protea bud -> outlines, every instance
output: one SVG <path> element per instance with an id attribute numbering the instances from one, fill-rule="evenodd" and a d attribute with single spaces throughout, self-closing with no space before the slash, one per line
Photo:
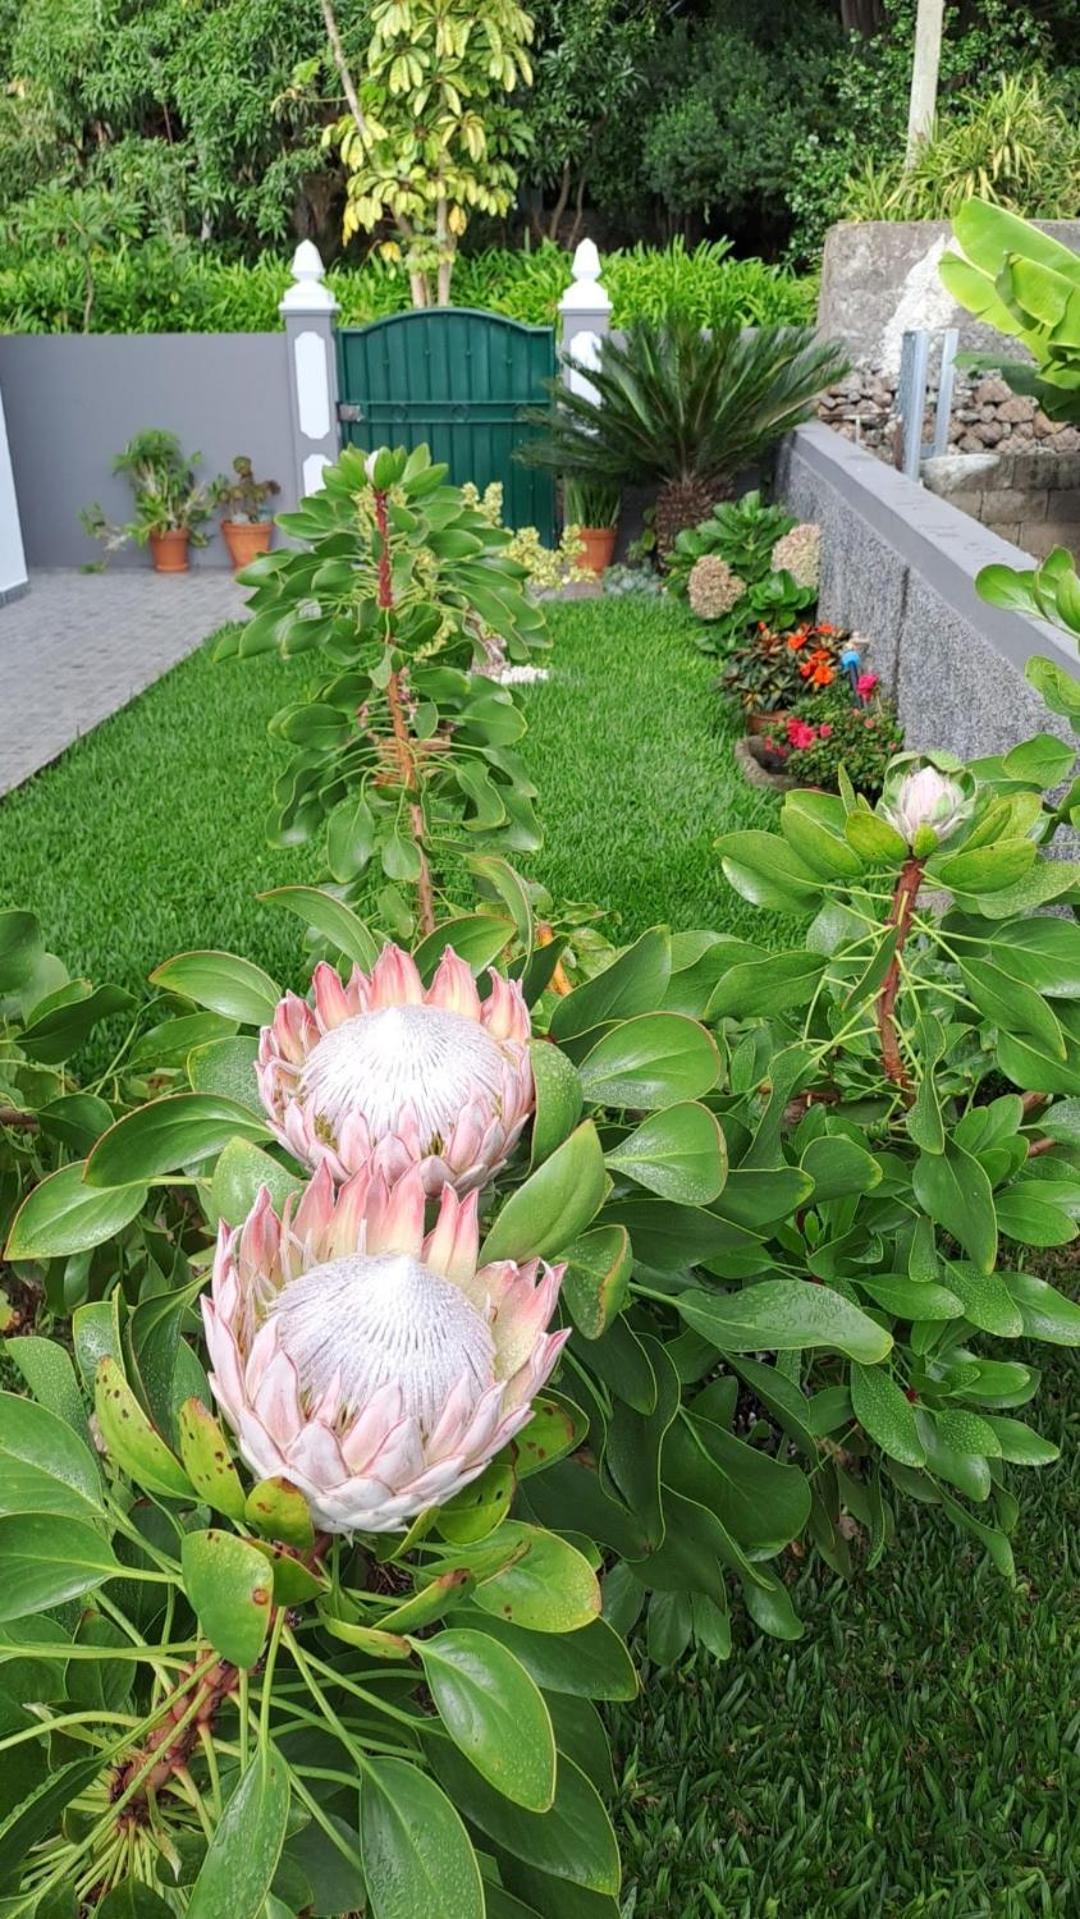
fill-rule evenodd
<path id="1" fill-rule="evenodd" d="M 564 1268 L 505 1260 L 478 1269 L 477 1195 L 463 1199 L 444 1187 L 435 1228 L 424 1234 L 425 1190 L 419 1166 L 393 1185 L 366 1168 L 337 1190 L 325 1165 L 294 1206 L 288 1201 L 279 1219 L 264 1187 L 242 1228 L 220 1227 L 210 1296 L 202 1300 L 213 1391 L 248 1467 L 261 1478 L 284 1476 L 304 1493 L 318 1526 L 332 1532 L 399 1530 L 416 1513 L 447 1500 L 471 1481 L 528 1420 L 532 1400 L 551 1374 L 568 1331 L 547 1332 Z"/>
<path id="2" fill-rule="evenodd" d="M 974 803 L 974 784 L 963 768 L 945 770 L 931 759 L 914 755 L 905 755 L 891 762 L 879 808 L 882 815 L 895 827 L 918 857 L 926 857 L 958 828 L 970 814 Z"/>
<path id="3" fill-rule="evenodd" d="M 490 994 L 482 1002 L 469 967 L 448 947 L 426 991 L 412 957 L 388 944 L 368 976 L 355 967 L 347 984 L 324 962 L 314 969 L 311 1002 L 290 993 L 278 1006 L 272 1025 L 262 1030 L 257 1071 L 262 1099 L 279 1138 L 306 1167 L 326 1165 L 338 1182 L 370 1164 L 392 1181 L 419 1163 L 428 1193 L 436 1194 L 449 1182 L 461 1193 L 487 1181 L 506 1161 L 534 1104 L 534 1089 L 528 1047 L 531 1020 L 519 985 L 492 972 Z"/>

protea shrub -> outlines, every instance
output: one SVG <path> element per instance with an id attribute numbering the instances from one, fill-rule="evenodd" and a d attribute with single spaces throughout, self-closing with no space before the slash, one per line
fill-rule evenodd
<path id="1" fill-rule="evenodd" d="M 491 971 L 489 996 L 482 1000 L 468 965 L 447 947 L 430 986 L 425 988 L 413 958 L 396 946 L 387 944 L 368 976 L 355 966 L 347 983 L 325 962 L 315 968 L 310 1000 L 290 993 L 279 1004 L 272 1024 L 262 1030 L 257 1068 L 261 1097 L 280 1140 L 308 1168 L 326 1166 L 338 1182 L 369 1166 L 392 1181 L 419 1165 L 427 1193 L 436 1195 L 447 1182 L 463 1193 L 486 1182 L 506 1161 L 534 1104 L 534 1087 L 528 1048 L 531 1021 L 520 986 Z"/>
<path id="2" fill-rule="evenodd" d="M 397 1531 L 417 1512 L 443 1503 L 474 1479 L 529 1419 L 531 1402 L 554 1368 L 569 1331 L 547 1332 L 565 1267 L 505 1260 L 478 1268 L 477 1194 L 463 1198 L 444 1186 L 434 1227 L 425 1234 L 426 1187 L 418 1164 L 393 1184 L 368 1167 L 337 1189 L 325 1164 L 295 1204 L 276 1214 L 266 1187 L 241 1228 L 219 1227 L 211 1291 L 202 1301 L 213 1392 L 249 1468 L 263 1480 L 283 1475 L 305 1495 L 316 1524 L 328 1532 Z"/>

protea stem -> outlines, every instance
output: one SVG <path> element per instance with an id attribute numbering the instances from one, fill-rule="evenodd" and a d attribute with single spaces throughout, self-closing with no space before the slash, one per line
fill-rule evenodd
<path id="1" fill-rule="evenodd" d="M 408 814 L 410 831 L 419 855 L 419 872 L 416 880 L 417 918 L 420 930 L 425 936 L 433 931 L 436 923 L 433 887 L 426 847 L 426 832 L 414 746 L 405 716 L 399 672 L 395 671 L 389 677 L 386 692 L 394 739 L 395 754 L 403 786 L 408 796 Z M 386 491 L 377 487 L 374 491 L 374 512 L 381 543 L 378 565 L 378 605 L 389 617 L 395 606 L 393 587 Z"/>
<path id="2" fill-rule="evenodd" d="M 908 936 L 923 875 L 924 861 L 910 857 L 903 864 L 895 887 L 888 925 L 897 931 L 891 960 L 877 997 L 876 1016 L 883 1069 L 887 1077 L 906 1092 L 910 1092 L 910 1078 L 902 1059 L 894 1016 L 901 976 L 900 969 L 901 956 Z"/>

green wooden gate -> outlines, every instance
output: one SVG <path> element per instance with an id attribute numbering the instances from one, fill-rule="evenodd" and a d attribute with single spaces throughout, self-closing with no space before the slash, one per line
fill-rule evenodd
<path id="1" fill-rule="evenodd" d="M 504 523 L 511 527 L 536 526 L 545 545 L 553 542 L 555 526 L 554 487 L 550 474 L 520 465 L 512 455 L 534 432 L 521 418 L 523 408 L 545 404 L 555 368 L 554 328 L 522 324 L 490 312 L 459 307 L 405 312 L 360 328 L 338 330 L 340 416 L 343 442 L 368 450 L 383 445 L 413 447 L 427 442 L 434 459 L 447 462 L 454 484 L 471 481 L 481 489 L 495 480 L 504 488 Z"/>

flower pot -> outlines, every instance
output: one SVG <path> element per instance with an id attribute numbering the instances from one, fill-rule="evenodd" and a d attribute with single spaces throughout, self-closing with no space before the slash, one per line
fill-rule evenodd
<path id="1" fill-rule="evenodd" d="M 771 712 L 756 710 L 750 712 L 747 716 L 747 729 L 749 734 L 756 736 L 786 730 L 787 723 L 793 716 L 789 710 L 785 709 Z"/>
<path id="2" fill-rule="evenodd" d="M 222 531 L 234 570 L 238 571 L 250 564 L 258 555 L 269 550 L 271 544 L 273 525 L 272 521 L 232 521 L 227 519 L 222 521 Z"/>
<path id="3" fill-rule="evenodd" d="M 600 528 L 578 528 L 578 536 L 582 550 L 579 562 L 582 568 L 597 578 L 601 577 L 613 560 L 618 529 L 612 526 Z"/>
<path id="4" fill-rule="evenodd" d="M 149 535 L 149 545 L 154 569 L 163 573 L 177 573 L 189 570 L 189 543 L 190 535 L 188 529 L 176 529 L 161 533 Z"/>
<path id="5" fill-rule="evenodd" d="M 767 767 L 759 756 L 762 750 L 758 739 L 746 737 L 735 742 L 734 749 L 735 761 L 745 780 L 754 787 L 782 792 L 797 788 L 801 782 L 785 772 Z"/>

